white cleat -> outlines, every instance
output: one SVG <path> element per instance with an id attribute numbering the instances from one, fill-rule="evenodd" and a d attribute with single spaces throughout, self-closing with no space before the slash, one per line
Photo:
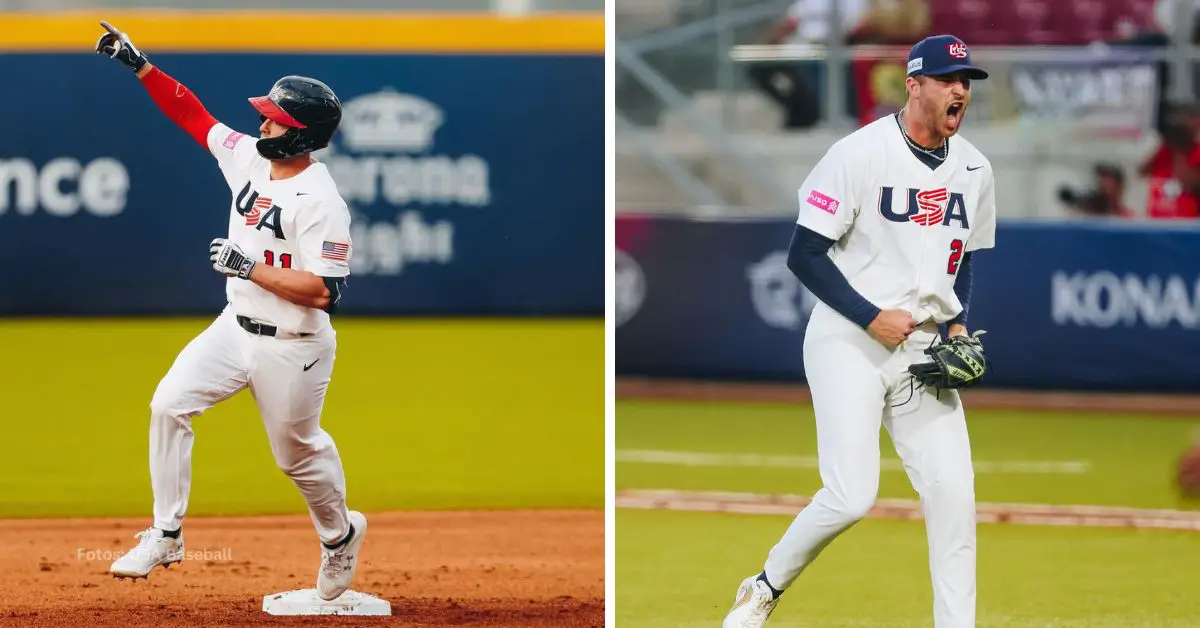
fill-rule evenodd
<path id="1" fill-rule="evenodd" d="M 153 568 L 160 565 L 167 569 L 171 564 L 182 562 L 184 554 L 184 546 L 182 534 L 178 539 L 163 536 L 163 531 L 153 527 L 135 534 L 139 540 L 139 544 L 112 564 L 109 571 L 115 578 L 146 578 Z"/>
<path id="2" fill-rule="evenodd" d="M 740 584 L 733 606 L 724 619 L 723 628 L 762 628 L 778 603 L 778 599 L 774 598 L 771 589 L 755 575 L 747 578 Z"/>
<path id="3" fill-rule="evenodd" d="M 334 551 L 322 546 L 322 561 L 317 580 L 317 592 L 322 599 L 328 601 L 338 598 L 349 588 L 356 570 L 360 551 L 367 529 L 367 522 L 364 515 L 356 511 L 349 511 L 349 520 L 353 530 L 353 537 L 344 545 Z"/>

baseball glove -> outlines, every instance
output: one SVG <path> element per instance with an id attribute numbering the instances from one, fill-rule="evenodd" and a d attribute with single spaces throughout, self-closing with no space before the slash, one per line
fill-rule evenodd
<path id="1" fill-rule="evenodd" d="M 918 382 L 928 388 L 949 389 L 964 388 L 972 386 L 979 382 L 987 370 L 987 360 L 981 343 L 978 338 L 987 332 L 979 330 L 972 335 L 961 335 L 953 337 L 924 351 L 933 361 L 909 365 L 909 371 Z"/>

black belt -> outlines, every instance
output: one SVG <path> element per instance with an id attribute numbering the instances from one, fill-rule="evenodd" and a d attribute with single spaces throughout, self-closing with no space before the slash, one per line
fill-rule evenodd
<path id="1" fill-rule="evenodd" d="M 241 327 L 248 332 L 259 335 L 274 337 L 278 331 L 276 326 L 256 322 L 242 315 L 237 315 L 236 320 Z M 309 333 L 299 333 L 300 338 L 313 335 Z"/>

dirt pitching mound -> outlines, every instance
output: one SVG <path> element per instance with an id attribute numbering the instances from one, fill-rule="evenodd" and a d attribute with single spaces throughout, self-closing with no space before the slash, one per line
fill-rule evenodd
<path id="1" fill-rule="evenodd" d="M 508 511 L 368 513 L 369 529 L 352 589 L 381 597 L 392 603 L 392 617 L 274 617 L 261 611 L 264 594 L 314 587 L 321 552 L 308 516 L 189 518 L 185 524 L 185 561 L 167 570 L 156 569 L 147 580 L 116 580 L 106 572 L 110 563 L 137 543 L 132 536 L 148 523 L 143 519 L 0 520 L 0 591 L 0 626 L 85 627 L 185 626 L 192 628 L 224 626 L 315 625 L 395 626 L 531 626 L 598 627 L 604 625 L 604 513 L 600 510 L 572 511 Z"/>

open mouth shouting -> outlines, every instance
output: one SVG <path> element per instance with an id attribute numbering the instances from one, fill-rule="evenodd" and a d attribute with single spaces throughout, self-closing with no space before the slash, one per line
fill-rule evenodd
<path id="1" fill-rule="evenodd" d="M 962 120 L 965 109 L 965 103 L 957 102 L 948 106 L 946 110 L 946 126 L 952 130 L 957 130 Z"/>

